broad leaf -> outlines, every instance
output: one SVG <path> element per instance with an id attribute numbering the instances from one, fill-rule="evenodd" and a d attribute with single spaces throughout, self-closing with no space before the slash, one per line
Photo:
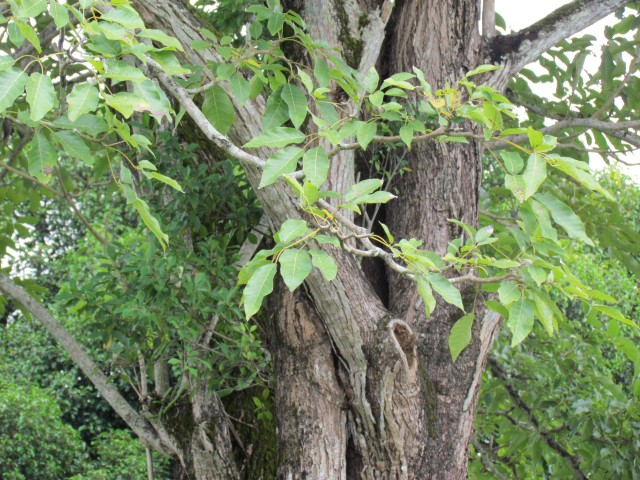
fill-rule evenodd
<path id="1" fill-rule="evenodd" d="M 67 96 L 68 108 L 68 116 L 70 121 L 74 122 L 83 114 L 95 111 L 98 105 L 99 99 L 99 93 L 96 87 L 87 83 L 75 85 L 71 93 Z"/>
<path id="2" fill-rule="evenodd" d="M 506 151 L 501 151 L 500 155 L 503 160 L 505 168 L 509 174 L 515 175 L 519 173 L 522 169 L 524 163 L 520 154 L 516 152 Z"/>
<path id="3" fill-rule="evenodd" d="M 263 116 L 263 129 L 266 131 L 275 127 L 279 127 L 289 119 L 288 107 L 286 103 L 281 97 L 282 87 L 279 87 L 268 97 L 266 107 Z"/>
<path id="4" fill-rule="evenodd" d="M 364 122 L 359 125 L 356 134 L 357 142 L 359 143 L 363 150 L 366 150 L 368 145 L 372 140 L 375 136 L 377 132 L 377 124 L 373 122 Z"/>
<path id="5" fill-rule="evenodd" d="M 430 273 L 426 276 L 432 287 L 446 302 L 455 306 L 464 311 L 464 308 L 460 292 L 447 278 L 437 273 Z"/>
<path id="6" fill-rule="evenodd" d="M 520 343 L 529 335 L 532 330 L 534 322 L 534 310 L 532 302 L 526 299 L 520 299 L 519 301 L 512 305 L 509 311 L 509 316 L 507 324 L 512 333 L 512 339 L 511 346 L 514 347 Z"/>
<path id="7" fill-rule="evenodd" d="M 306 118 L 307 114 L 307 100 L 305 95 L 301 89 L 295 85 L 288 83 L 282 87 L 281 98 L 287 103 L 289 116 L 293 124 L 296 128 L 300 127 Z"/>
<path id="8" fill-rule="evenodd" d="M 524 194 L 524 198 L 525 200 L 534 194 L 547 177 L 546 162 L 539 154 L 534 153 L 529 156 L 527 164 L 522 176 L 525 185 Z"/>
<path id="9" fill-rule="evenodd" d="M 219 85 L 215 85 L 205 92 L 202 108 L 203 113 L 211 123 L 221 134 L 226 135 L 230 129 L 235 117 L 235 111 L 231 100 L 224 90 Z"/>
<path id="10" fill-rule="evenodd" d="M 129 30 L 144 29 L 144 23 L 136 11 L 131 7 L 127 5 L 120 5 L 115 8 L 109 10 L 101 16 L 101 20 L 107 21 L 121 25 Z"/>
<path id="11" fill-rule="evenodd" d="M 448 342 L 449 343 L 449 347 L 453 362 L 455 362 L 460 354 L 470 343 L 472 336 L 472 329 L 474 317 L 473 312 L 458 319 L 451 329 Z"/>
<path id="12" fill-rule="evenodd" d="M 281 148 L 291 144 L 295 144 L 303 142 L 306 137 L 303 133 L 296 129 L 285 127 L 277 127 L 265 131 L 261 134 L 244 145 L 247 148 L 255 148 L 263 146 L 274 148 Z"/>
<path id="13" fill-rule="evenodd" d="M 324 149 L 320 147 L 309 149 L 304 155 L 303 160 L 303 169 L 306 177 L 311 183 L 319 187 L 326 181 L 329 167 L 329 159 Z"/>
<path id="14" fill-rule="evenodd" d="M 94 158 L 88 146 L 82 138 L 74 132 L 61 130 L 55 133 L 55 137 L 60 143 L 63 149 L 69 156 L 82 160 L 87 165 L 93 165 L 94 161 Z"/>
<path id="15" fill-rule="evenodd" d="M 383 181 L 379 179 L 367 179 L 351 186 L 347 191 L 345 195 L 344 199 L 346 203 L 351 203 L 355 199 L 364 195 L 370 194 L 381 187 L 383 183 Z"/>
<path id="16" fill-rule="evenodd" d="M 50 77 L 37 72 L 33 72 L 26 84 L 26 99 L 30 107 L 30 118 L 34 121 L 39 121 L 53 108 L 56 102 L 56 97 L 53 85 Z"/>
<path id="17" fill-rule="evenodd" d="M 337 266 L 332 256 L 326 252 L 322 250 L 315 249 L 311 249 L 310 252 L 312 259 L 313 266 L 315 266 L 319 270 L 326 280 L 331 281 L 336 277 L 337 273 Z"/>
<path id="18" fill-rule="evenodd" d="M 312 270 L 312 263 L 310 255 L 307 251 L 302 249 L 291 248 L 284 251 L 279 258 L 280 268 L 280 272 L 283 279 L 290 291 L 294 291 L 302 283 Z"/>
<path id="19" fill-rule="evenodd" d="M 2 113 L 8 108 L 13 105 L 15 101 L 23 92 L 28 79 L 27 75 L 20 70 L 14 68 L 10 68 L 0 72 L 0 113 Z"/>
<path id="20" fill-rule="evenodd" d="M 258 268 L 250 277 L 243 291 L 243 300 L 246 319 L 250 319 L 254 314 L 258 312 L 262 304 L 264 298 L 273 291 L 273 282 L 277 269 L 277 265 L 273 263 L 269 263 Z"/>
<path id="21" fill-rule="evenodd" d="M 267 159 L 260 182 L 259 188 L 260 188 L 270 185 L 283 175 L 289 174 L 295 171 L 297 165 L 297 161 L 301 158 L 304 152 L 301 148 L 293 146 L 289 146 L 277 152 Z"/>
<path id="22" fill-rule="evenodd" d="M 591 239 L 587 236 L 582 222 L 569 206 L 552 195 L 547 193 L 539 193 L 535 195 L 535 199 L 541 202 L 549 211 L 554 220 L 566 230 L 570 237 L 579 239 L 592 246 L 594 245 Z"/>
<path id="23" fill-rule="evenodd" d="M 56 150 L 43 131 L 38 131 L 33 138 L 25 148 L 25 154 L 28 160 L 28 173 L 42 182 L 46 183 L 50 180 L 53 169 L 57 162 L 58 155 Z"/>
<path id="24" fill-rule="evenodd" d="M 285 245 L 302 236 L 311 231 L 304 220 L 296 219 L 287 219 L 281 226 L 275 237 L 277 242 Z"/>
<path id="25" fill-rule="evenodd" d="M 432 290 L 431 286 L 429 282 L 425 277 L 421 275 L 417 277 L 417 291 L 419 295 L 422 299 L 427 317 L 430 317 L 435 309 L 436 305 L 436 301 L 434 296 Z"/>

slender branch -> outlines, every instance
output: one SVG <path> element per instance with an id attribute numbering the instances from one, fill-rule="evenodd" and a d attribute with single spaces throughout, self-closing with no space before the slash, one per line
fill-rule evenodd
<path id="1" fill-rule="evenodd" d="M 440 127 L 432 132 L 431 132 L 413 137 L 412 142 L 416 142 L 433 139 L 446 133 L 446 129 L 444 127 Z M 330 159 L 341 151 L 348 150 L 354 150 L 362 147 L 359 143 L 355 142 L 356 143 L 338 144 L 328 155 Z M 387 136 L 381 136 L 375 135 L 371 141 L 377 143 L 393 143 L 402 141 L 401 135 Z M 456 132 L 455 135 L 465 137 L 475 135 L 469 132 Z"/>
<path id="2" fill-rule="evenodd" d="M 493 464 L 493 456 L 482 445 L 479 441 L 474 439 L 473 444 L 475 448 L 480 454 L 481 461 L 485 470 L 491 473 L 500 480 L 507 480 L 506 476 L 498 472 L 498 471 Z"/>
<path id="3" fill-rule="evenodd" d="M 159 80 L 170 93 L 175 97 L 206 137 L 225 152 L 245 165 L 260 168 L 264 167 L 265 161 L 245 151 L 238 147 L 227 137 L 221 134 L 209 121 L 196 104 L 192 100 L 187 90 L 179 85 L 170 77 L 164 73 L 161 65 L 151 58 L 147 56 L 147 63 L 154 69 Z"/>
<path id="4" fill-rule="evenodd" d="M 56 319 L 33 297 L 8 277 L 0 274 L 0 291 L 22 305 L 35 319 L 39 321 L 52 336 L 65 350 L 74 362 L 84 373 L 94 385 L 100 394 L 143 442 L 160 452 L 170 455 L 176 455 L 178 451 L 174 445 L 168 446 L 160 440 L 157 433 L 151 423 L 133 409 L 108 378 L 86 352 L 81 344 L 75 340 L 60 322 Z"/>
<path id="5" fill-rule="evenodd" d="M 499 379 L 516 406 L 521 410 L 527 419 L 535 428 L 535 429 L 545 441 L 550 448 L 554 450 L 562 457 L 568 461 L 576 477 L 580 479 L 585 479 L 587 478 L 580 469 L 580 459 L 570 453 L 552 437 L 549 431 L 540 428 L 539 421 L 530 408 L 524 401 L 517 390 L 510 382 L 507 374 L 500 366 L 495 359 L 491 358 L 489 362 L 492 374 Z"/>
<path id="6" fill-rule="evenodd" d="M 514 34 L 496 37 L 491 44 L 494 61 L 506 60 L 507 66 L 499 75 L 509 78 L 526 65 L 534 61 L 547 50 L 562 40 L 581 31 L 624 6 L 629 0 L 576 0 L 559 8 L 538 22 Z"/>

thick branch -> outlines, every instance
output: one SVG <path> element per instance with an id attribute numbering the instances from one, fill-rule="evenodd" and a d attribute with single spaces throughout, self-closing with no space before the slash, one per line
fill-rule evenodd
<path id="1" fill-rule="evenodd" d="M 495 75 L 504 76 L 510 78 L 526 65 L 536 60 L 540 55 L 559 42 L 581 31 L 627 4 L 629 0 L 576 0 L 559 8 L 538 22 L 522 30 L 511 35 L 496 37 L 491 46 L 493 60 L 506 62 L 506 69 Z"/>
<path id="2" fill-rule="evenodd" d="M 24 306 L 46 329 L 65 350 L 74 362 L 84 373 L 94 385 L 98 391 L 115 411 L 129 426 L 136 435 L 146 444 L 160 452 L 170 455 L 175 455 L 177 451 L 174 446 L 168 447 L 162 443 L 153 427 L 146 419 L 133 409 L 107 377 L 85 351 L 81 344 L 75 340 L 69 332 L 36 300 L 20 286 L 16 284 L 8 277 L 0 274 L 0 291 Z"/>

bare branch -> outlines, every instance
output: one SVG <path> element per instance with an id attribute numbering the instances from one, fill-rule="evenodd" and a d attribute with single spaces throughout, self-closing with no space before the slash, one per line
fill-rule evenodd
<path id="1" fill-rule="evenodd" d="M 491 42 L 493 60 L 506 62 L 506 68 L 496 75 L 508 78 L 512 76 L 526 65 L 534 61 L 543 53 L 562 40 L 575 34 L 614 12 L 628 3 L 628 0 L 576 0 L 559 8 L 538 22 L 514 34 L 497 37 Z"/>
<path id="2" fill-rule="evenodd" d="M 362 74 L 366 73 L 370 68 L 374 67 L 377 62 L 385 36 L 385 29 L 395 5 L 395 0 L 385 0 L 380 10 L 369 14 L 369 21 L 365 30 L 362 34 L 363 45 L 361 57 L 358 71 Z"/>
<path id="3" fill-rule="evenodd" d="M 174 445 L 167 446 L 166 442 L 162 442 L 152 424 L 132 408 L 109 379 L 85 351 L 82 345 L 76 341 L 60 322 L 56 319 L 35 299 L 20 286 L 13 282 L 9 277 L 0 274 L 0 290 L 8 296 L 25 307 L 35 319 L 39 321 L 91 381 L 99 392 L 114 410 L 143 442 L 160 452 L 170 455 L 176 455 L 178 451 Z"/>

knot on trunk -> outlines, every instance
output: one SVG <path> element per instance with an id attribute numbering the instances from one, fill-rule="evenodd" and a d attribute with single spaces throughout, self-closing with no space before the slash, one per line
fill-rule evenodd
<path id="1" fill-rule="evenodd" d="M 417 358 L 416 337 L 411 328 L 405 321 L 396 319 L 388 323 L 389 330 L 392 341 L 399 355 L 407 374 L 410 379 L 415 376 L 417 369 Z"/>

